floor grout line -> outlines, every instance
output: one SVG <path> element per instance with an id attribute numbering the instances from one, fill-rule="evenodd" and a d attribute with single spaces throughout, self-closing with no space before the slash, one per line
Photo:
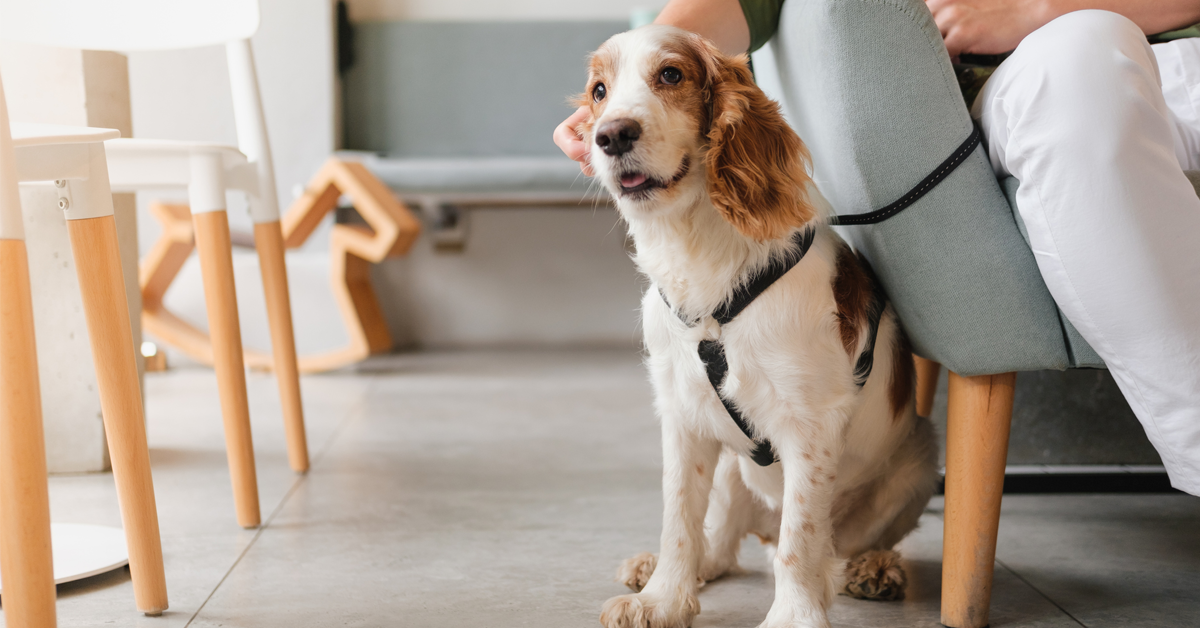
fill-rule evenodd
<path id="1" fill-rule="evenodd" d="M 1076 623 L 1084 628 L 1089 628 L 1081 621 L 1037 587 L 997 557 L 995 562 L 1013 575 L 1066 615 Z"/>
<path id="2" fill-rule="evenodd" d="M 183 627 L 188 628 L 246 555 L 286 504 L 290 498 L 309 477 L 318 463 L 324 456 L 344 430 L 353 420 L 357 416 L 361 416 L 365 400 L 376 386 L 377 378 L 372 377 L 372 381 L 364 390 L 362 399 L 346 413 L 346 417 L 342 420 L 319 450 L 311 457 L 308 471 L 298 477 L 266 519 L 256 530 L 254 535 L 226 572 L 206 597 Z"/>

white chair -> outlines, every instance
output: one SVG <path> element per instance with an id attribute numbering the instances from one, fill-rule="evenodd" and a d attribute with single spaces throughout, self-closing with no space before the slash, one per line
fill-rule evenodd
<path id="1" fill-rule="evenodd" d="M 247 194 L 262 273 L 271 332 L 274 366 L 280 391 L 291 468 L 297 472 L 307 471 L 308 459 L 282 239 L 272 163 L 249 37 L 258 29 L 259 12 L 257 0 L 107 0 L 99 3 L 92 0 L 0 0 L 12 29 L 0 26 L 5 36 L 31 43 L 80 49 L 121 51 L 178 49 L 222 44 L 226 47 L 239 147 L 192 142 L 133 139 L 112 140 L 106 143 L 112 189 L 119 192 L 173 188 L 187 188 L 203 280 L 214 366 L 217 374 L 237 519 L 244 528 L 256 527 L 261 521 L 229 236 L 225 190 L 238 190 Z"/>
<path id="2" fill-rule="evenodd" d="M 24 181 L 54 181 L 65 217 L 76 264 L 98 383 L 103 417 L 126 535 L 137 608 L 153 616 L 168 608 L 159 531 L 128 307 L 121 267 L 103 141 L 120 136 L 116 130 L 48 125 L 14 125 L 10 128 L 3 88 L 0 82 L 0 577 L 4 583 L 3 610 L 7 626 L 43 628 L 55 625 L 55 589 L 51 545 L 47 476 L 31 295 L 18 183 Z M 7 5 L 0 4 L 0 24 L 8 19 Z"/>

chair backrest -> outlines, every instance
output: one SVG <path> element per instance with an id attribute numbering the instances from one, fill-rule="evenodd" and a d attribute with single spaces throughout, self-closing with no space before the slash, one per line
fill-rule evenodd
<path id="1" fill-rule="evenodd" d="M 772 43 L 790 119 L 812 152 L 816 181 L 840 215 L 876 210 L 899 198 L 943 161 L 968 135 L 973 127 L 940 34 L 923 0 L 790 0 L 783 5 L 778 34 Z M 919 354 L 938 361 L 962 375 L 1069 367 L 1071 363 L 1057 308 L 1045 285 L 982 148 L 914 205 L 879 225 L 847 227 L 841 230 L 872 263 Z"/>
<path id="2" fill-rule="evenodd" d="M 2 80 L 0 80 L 0 239 L 24 239 L 24 235 L 15 158 Z"/>
<path id="3" fill-rule="evenodd" d="M 121 51 L 178 49 L 220 44 L 248 38 L 256 32 L 259 24 L 258 0 L 0 0 L 0 39 L 67 48 Z"/>
<path id="4" fill-rule="evenodd" d="M 127 51 L 171 50 L 224 44 L 226 48 L 239 148 L 257 165 L 259 192 L 250 197 L 250 207 L 255 223 L 278 219 L 279 212 L 272 161 L 259 89 L 249 40 L 259 27 L 259 6 L 257 0 L 0 0 L 0 39 L 50 46 L 90 50 Z"/>

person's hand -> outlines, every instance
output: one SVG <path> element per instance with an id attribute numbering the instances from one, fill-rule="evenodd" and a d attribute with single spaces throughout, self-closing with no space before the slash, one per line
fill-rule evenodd
<path id="1" fill-rule="evenodd" d="M 1023 38 L 1056 17 L 1046 8 L 1049 3 L 1044 0 L 925 0 L 943 37 L 950 56 L 955 58 L 964 53 L 973 54 L 997 54 L 1014 50 Z"/>
<path id="2" fill-rule="evenodd" d="M 590 107 L 582 106 L 555 129 L 553 136 L 555 144 L 571 159 L 580 163 L 580 167 L 583 173 L 590 177 L 594 174 L 589 161 L 590 154 L 589 147 L 577 131 L 577 127 L 590 115 Z"/>

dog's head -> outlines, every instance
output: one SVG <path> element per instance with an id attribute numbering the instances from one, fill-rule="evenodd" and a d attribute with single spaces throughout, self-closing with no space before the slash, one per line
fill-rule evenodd
<path id="1" fill-rule="evenodd" d="M 778 105 L 767 98 L 754 82 L 745 56 L 728 57 L 701 36 L 668 26 L 648 26 L 612 37 L 591 56 L 587 90 L 577 97 L 577 105 L 590 105 L 591 115 L 578 129 L 591 145 L 591 164 L 601 182 L 616 197 L 620 211 L 629 219 L 675 209 L 697 194 L 706 192 L 719 212 L 744 235 L 760 241 L 779 237 L 811 220 L 816 215 L 807 197 L 808 151 L 781 116 Z"/>

